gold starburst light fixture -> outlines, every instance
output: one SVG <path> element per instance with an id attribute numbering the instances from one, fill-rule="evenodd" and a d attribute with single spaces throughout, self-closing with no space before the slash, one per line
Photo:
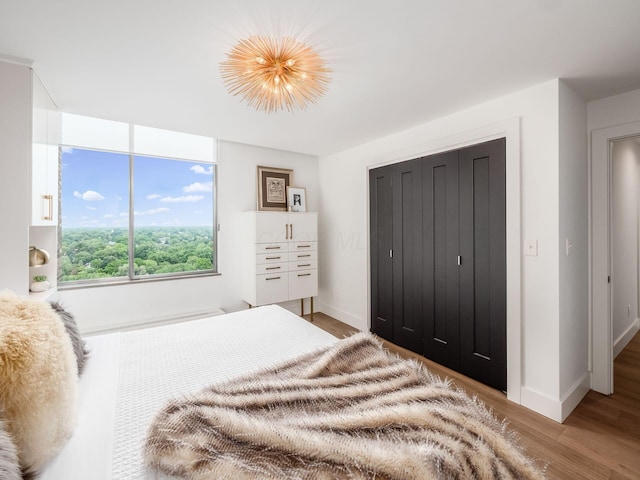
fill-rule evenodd
<path id="1" fill-rule="evenodd" d="M 279 41 L 269 37 L 254 36 L 240 40 L 227 55 L 227 60 L 220 65 L 223 80 L 231 94 L 242 96 L 250 106 L 269 113 L 284 109 L 292 111 L 296 108 L 304 109 L 309 102 L 314 103 L 327 91 L 330 82 L 329 69 L 325 67 L 323 60 L 314 49 L 289 37 L 284 37 Z"/>

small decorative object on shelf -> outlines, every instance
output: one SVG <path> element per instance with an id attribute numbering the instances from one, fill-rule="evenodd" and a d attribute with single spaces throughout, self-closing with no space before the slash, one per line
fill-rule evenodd
<path id="1" fill-rule="evenodd" d="M 293 212 L 307 212 L 306 195 L 306 189 L 303 187 L 287 187 L 287 197 L 288 211 Z"/>
<path id="2" fill-rule="evenodd" d="M 42 292 L 47 290 L 51 287 L 47 279 L 47 275 L 37 275 L 33 277 L 33 282 L 30 286 L 30 292 Z"/>
<path id="3" fill-rule="evenodd" d="M 258 210 L 265 211 L 287 211 L 287 188 L 292 184 L 293 170 L 272 167 L 258 166 Z"/>

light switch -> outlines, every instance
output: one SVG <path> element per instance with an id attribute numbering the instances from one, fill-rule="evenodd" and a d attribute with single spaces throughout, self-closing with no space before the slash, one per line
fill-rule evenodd
<path id="1" fill-rule="evenodd" d="M 524 254 L 527 256 L 536 256 L 538 255 L 538 251 L 537 240 L 526 240 L 525 243 L 525 250 Z"/>
<path id="2" fill-rule="evenodd" d="M 573 246 L 569 239 L 566 239 L 565 244 L 566 252 L 566 256 L 569 256 L 572 248 Z"/>

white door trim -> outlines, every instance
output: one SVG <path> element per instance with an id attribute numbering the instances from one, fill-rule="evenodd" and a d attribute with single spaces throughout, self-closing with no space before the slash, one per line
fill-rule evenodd
<path id="1" fill-rule="evenodd" d="M 590 222 L 590 266 L 589 271 L 591 311 L 591 356 L 592 368 L 591 389 L 604 394 L 613 394 L 613 341 L 611 307 L 611 285 L 608 280 L 611 270 L 611 244 L 610 213 L 611 153 L 611 145 L 612 141 L 640 134 L 640 121 L 627 124 L 596 130 L 591 133 L 591 148 L 589 214 Z"/>

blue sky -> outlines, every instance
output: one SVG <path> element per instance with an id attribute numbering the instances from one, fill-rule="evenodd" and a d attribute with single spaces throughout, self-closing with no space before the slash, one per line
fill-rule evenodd
<path id="1" fill-rule="evenodd" d="M 211 226 L 213 222 L 213 166 L 191 162 L 136 156 L 134 170 L 135 226 Z M 127 227 L 129 203 L 129 154 L 94 151 L 81 149 L 63 148 L 62 161 L 62 226 L 67 228 L 82 227 Z"/>

